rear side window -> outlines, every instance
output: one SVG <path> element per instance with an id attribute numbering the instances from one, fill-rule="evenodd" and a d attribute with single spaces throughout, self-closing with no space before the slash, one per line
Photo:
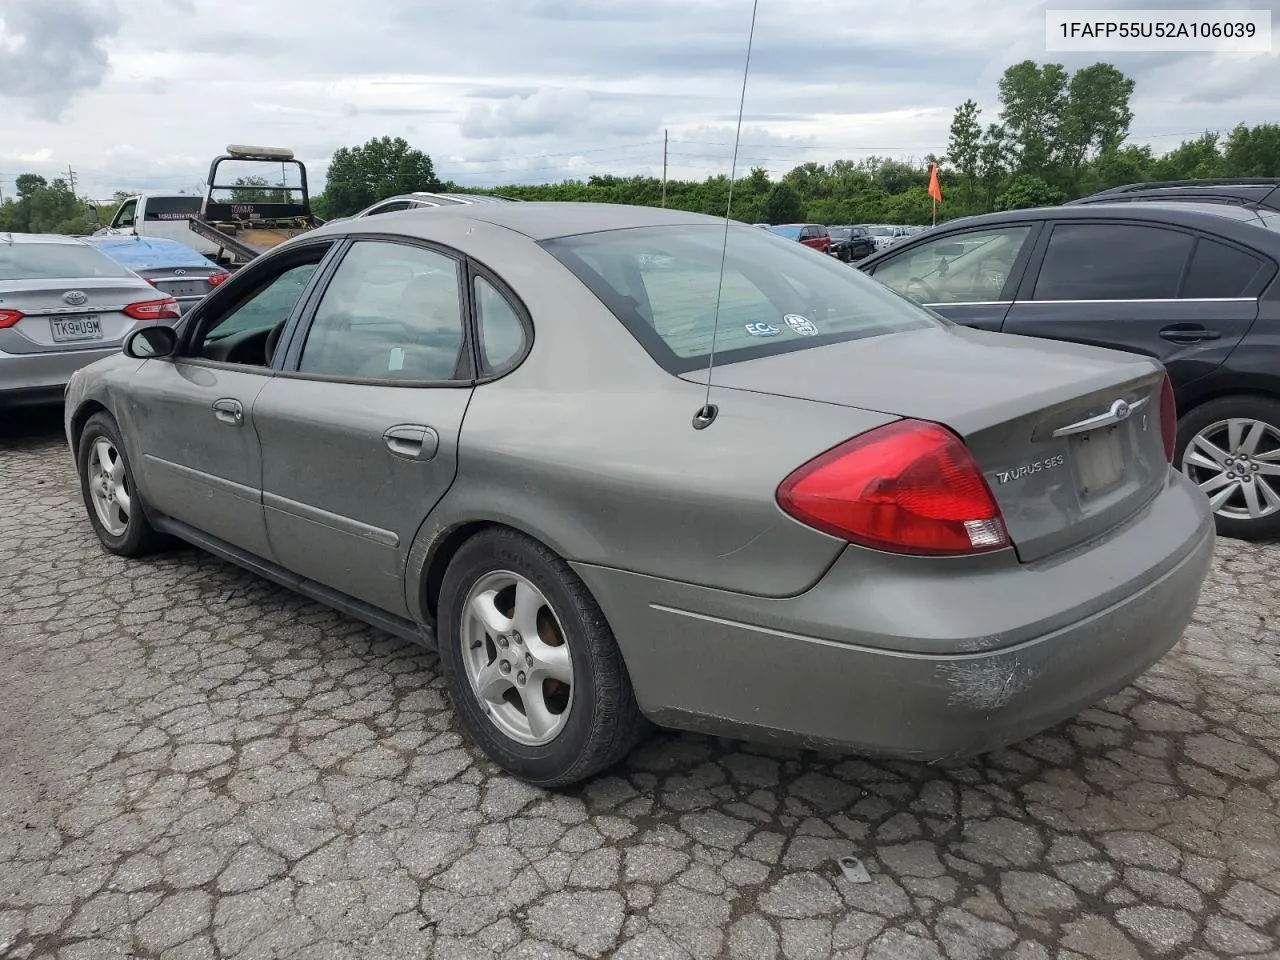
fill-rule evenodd
<path id="1" fill-rule="evenodd" d="M 798 244 L 784 244 L 756 229 L 744 226 L 730 230 L 721 288 L 720 273 L 724 228 L 716 226 L 679 226 L 618 230 L 543 241 L 543 246 L 590 288 L 666 370 L 678 374 L 707 366 L 715 326 L 716 363 L 728 363 L 830 343 L 943 325 L 947 322 L 904 299 L 866 275 Z M 717 289 L 721 292 L 718 327 L 716 323 Z"/>
<path id="2" fill-rule="evenodd" d="M 1240 250 L 1206 238 L 1201 238 L 1197 243 L 1182 293 L 1183 298 L 1229 298 L 1245 296 L 1266 266 L 1262 260 Z"/>
<path id="3" fill-rule="evenodd" d="M 1161 228 L 1126 224 L 1056 224 L 1053 229 L 1032 298 L 1039 301 L 1172 299 L 1177 297 L 1180 281 L 1194 242 L 1191 235 Z"/>
<path id="4" fill-rule="evenodd" d="M 133 273 L 98 250 L 82 243 L 0 243 L 0 281 L 15 280 L 109 279 L 134 277 Z"/>
<path id="5" fill-rule="evenodd" d="M 200 212 L 201 202 L 200 197 L 148 197 L 145 201 L 144 220 L 149 221 L 183 220 L 192 218 Z"/>

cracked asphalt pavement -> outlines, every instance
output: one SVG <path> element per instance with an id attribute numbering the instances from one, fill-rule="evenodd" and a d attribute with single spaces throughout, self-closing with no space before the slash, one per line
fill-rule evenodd
<path id="1" fill-rule="evenodd" d="M 1280 957 L 1280 635 L 1277 631 L 1280 548 L 1223 541 L 1194 624 L 1178 647 L 1139 682 L 1043 736 L 977 761 L 935 766 L 772 750 L 690 735 L 659 734 L 618 769 L 560 795 L 530 788 L 501 773 L 461 736 L 433 656 L 188 548 L 141 563 L 117 560 L 99 549 L 84 515 L 55 414 L 0 437 L 0 853 L 0 957 L 113 958 L 434 958 L 452 960 L 599 958 L 846 958 L 852 960 L 1100 960 Z M 835 861 L 860 856 L 873 882 L 845 880 Z"/>

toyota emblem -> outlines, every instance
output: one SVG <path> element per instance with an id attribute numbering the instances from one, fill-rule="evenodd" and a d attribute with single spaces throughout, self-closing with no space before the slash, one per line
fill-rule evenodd
<path id="1" fill-rule="evenodd" d="M 62 298 L 65 303 L 72 306 L 79 306 L 85 304 L 88 299 L 88 295 L 82 291 L 74 290 L 64 293 Z"/>

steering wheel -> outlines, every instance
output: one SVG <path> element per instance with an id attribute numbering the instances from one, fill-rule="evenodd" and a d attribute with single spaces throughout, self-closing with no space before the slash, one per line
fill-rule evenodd
<path id="1" fill-rule="evenodd" d="M 905 287 L 905 295 L 922 303 L 938 302 L 940 299 L 937 293 L 923 278 L 913 277 L 908 280 Z M 925 295 L 922 297 L 918 297 L 913 293 L 913 289 L 917 289 Z"/>

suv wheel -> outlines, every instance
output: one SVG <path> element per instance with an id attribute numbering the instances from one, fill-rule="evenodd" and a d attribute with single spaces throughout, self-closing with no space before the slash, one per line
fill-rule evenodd
<path id="1" fill-rule="evenodd" d="M 1264 540 L 1280 536 L 1280 402 L 1266 397 L 1234 396 L 1215 399 L 1191 410 L 1180 419 L 1175 464 L 1207 494 L 1213 508 L 1218 532 L 1223 536 L 1247 540 Z"/>

